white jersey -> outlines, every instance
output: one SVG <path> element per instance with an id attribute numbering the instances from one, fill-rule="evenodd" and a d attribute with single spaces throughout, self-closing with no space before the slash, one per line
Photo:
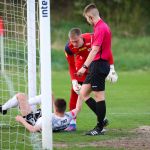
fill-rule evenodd
<path id="1" fill-rule="evenodd" d="M 52 116 L 52 130 L 56 132 L 59 131 L 66 129 L 69 125 L 72 119 L 76 117 L 73 111 L 69 111 L 71 112 L 66 112 L 63 117 L 60 117 L 56 115 L 53 113 Z M 40 127 L 42 130 L 42 117 L 40 117 L 37 121 L 35 125 L 36 126 Z"/>

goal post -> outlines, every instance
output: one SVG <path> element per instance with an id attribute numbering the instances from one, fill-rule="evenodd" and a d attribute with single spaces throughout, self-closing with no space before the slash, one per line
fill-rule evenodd
<path id="1" fill-rule="evenodd" d="M 1 61 L 0 59 L 1 63 L 1 73 L 5 72 L 4 71 L 4 46 L 3 42 L 4 30 L 3 18 L 0 16 L 0 47 Z"/>
<path id="2" fill-rule="evenodd" d="M 48 149 L 52 150 L 52 100 L 51 75 L 51 46 L 50 27 L 50 0 L 39 0 L 39 4 L 40 20 L 40 51 L 41 69 L 41 86 L 42 104 L 42 118 L 43 116 L 42 125 L 42 143 L 43 149 Z"/>
<path id="3" fill-rule="evenodd" d="M 28 97 L 30 98 L 36 96 L 36 23 L 35 14 L 36 16 L 35 7 L 35 0 L 27 0 L 27 36 L 28 34 L 27 38 L 27 42 L 28 56 Z M 32 109 L 35 113 L 36 109 L 36 106 L 34 106 L 36 105 L 32 106 Z"/>
<path id="4" fill-rule="evenodd" d="M 30 97 L 35 96 L 39 85 L 41 86 L 42 104 L 41 106 L 42 110 L 42 133 L 34 133 L 31 135 L 22 125 L 15 121 L 15 118 L 18 113 L 18 108 L 10 108 L 5 116 L 0 113 L 0 149 L 6 150 L 11 149 L 17 150 L 18 149 L 26 150 L 27 149 L 34 149 L 53 150 L 52 139 L 52 99 L 51 66 L 51 52 L 50 21 L 50 0 L 20 0 L 22 1 L 14 0 L 1 0 L 0 3 L 0 105 L 2 105 L 8 100 L 15 94 L 19 92 L 26 93 Z M 38 83 L 36 86 L 36 82 Z"/>

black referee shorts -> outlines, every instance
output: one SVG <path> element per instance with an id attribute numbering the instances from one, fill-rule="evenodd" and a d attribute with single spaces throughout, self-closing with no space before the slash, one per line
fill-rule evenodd
<path id="1" fill-rule="evenodd" d="M 92 91 L 104 91 L 105 89 L 105 79 L 109 73 L 110 69 L 110 65 L 109 65 L 108 61 L 100 59 L 100 60 L 93 61 L 89 67 L 89 70 L 85 80 L 83 84 L 91 84 Z"/>

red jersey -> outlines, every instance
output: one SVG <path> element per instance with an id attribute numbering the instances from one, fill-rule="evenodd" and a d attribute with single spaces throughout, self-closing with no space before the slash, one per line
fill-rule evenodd
<path id="1" fill-rule="evenodd" d="M 75 79 L 80 82 L 83 82 L 84 81 L 87 74 L 87 71 L 82 77 L 78 77 L 76 74 L 77 71 L 81 68 L 85 61 L 91 49 L 92 34 L 88 33 L 84 33 L 86 34 L 82 34 L 82 35 L 84 42 L 83 46 L 79 48 L 74 48 L 72 44 L 70 43 L 72 42 L 67 43 L 65 47 L 65 50 L 66 58 L 68 62 L 69 66 L 69 70 L 71 78 L 71 80 Z"/>
<path id="2" fill-rule="evenodd" d="M 65 47 L 65 52 L 66 58 L 68 62 L 70 75 L 71 76 L 71 80 L 75 79 L 80 82 L 83 82 L 85 80 L 87 73 L 86 71 L 82 77 L 78 77 L 76 74 L 77 72 L 82 66 L 86 60 L 88 56 L 91 49 L 91 47 L 93 39 L 93 34 L 89 33 L 84 33 L 86 34 L 82 34 L 83 39 L 84 43 L 82 47 L 78 48 L 74 48 L 72 44 L 70 43 L 72 42 L 68 42 Z M 111 57 L 109 59 L 109 64 L 113 64 L 114 63 L 113 61 L 113 57 L 111 54 Z"/>
<path id="3" fill-rule="evenodd" d="M 4 26 L 3 19 L 4 18 L 0 17 L 0 36 L 3 36 L 4 32 Z"/>
<path id="4" fill-rule="evenodd" d="M 94 59 L 95 60 L 101 59 L 108 60 L 109 62 L 110 58 L 111 56 L 112 58 L 111 43 L 111 33 L 110 29 L 106 23 L 101 19 L 100 19 L 94 27 L 94 32 L 92 46 L 98 46 L 100 47 L 99 51 L 96 55 Z"/>

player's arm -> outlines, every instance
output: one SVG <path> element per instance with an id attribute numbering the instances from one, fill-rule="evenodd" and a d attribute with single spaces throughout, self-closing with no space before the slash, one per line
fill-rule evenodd
<path id="1" fill-rule="evenodd" d="M 33 126 L 31 125 L 27 122 L 25 120 L 22 116 L 18 115 L 17 117 L 16 115 L 16 121 L 21 123 L 23 126 L 24 124 L 24 126 L 28 131 L 32 132 L 36 132 L 41 130 L 41 128 L 37 126 Z"/>
<path id="2" fill-rule="evenodd" d="M 81 110 L 82 104 L 82 98 L 79 94 L 78 96 L 77 103 L 76 104 L 76 108 L 72 110 L 69 112 L 68 113 L 72 119 L 75 119 L 78 114 Z"/>
<path id="3" fill-rule="evenodd" d="M 82 76 L 88 68 L 91 63 L 95 57 L 98 52 L 100 48 L 99 46 L 92 46 L 92 49 L 89 54 L 85 62 L 84 61 L 84 65 L 82 67 L 77 73 L 78 76 Z"/>
<path id="4" fill-rule="evenodd" d="M 55 98 L 53 94 L 52 95 L 52 101 L 53 111 L 56 115 L 55 103 Z"/>
<path id="5" fill-rule="evenodd" d="M 114 60 L 113 55 L 111 50 L 110 52 L 110 56 L 108 60 L 108 61 L 110 65 L 114 65 Z"/>
<path id="6" fill-rule="evenodd" d="M 81 110 L 82 106 L 82 99 L 81 95 L 78 95 L 77 103 L 76 104 L 76 108 L 72 110 L 73 113 L 75 117 L 76 117 Z"/>
<path id="7" fill-rule="evenodd" d="M 68 43 L 65 48 L 65 53 L 67 61 L 68 61 L 69 71 L 72 83 L 73 89 L 78 95 L 79 93 L 79 91 L 81 87 L 80 84 L 79 85 L 77 79 L 76 75 L 76 71 L 75 60 L 74 55 L 70 48 L 69 49 Z"/>
<path id="8" fill-rule="evenodd" d="M 84 64 L 85 66 L 89 67 L 89 66 L 95 57 L 97 53 L 101 50 L 100 48 L 103 42 L 104 37 L 105 35 L 105 31 L 102 29 L 97 29 L 96 33 L 95 31 L 93 38 L 94 37 L 92 45 L 92 49 L 89 54 Z"/>
<path id="9" fill-rule="evenodd" d="M 94 33 L 94 36 L 92 37 L 94 37 L 92 45 L 92 49 L 89 54 L 85 62 L 84 63 L 84 64 L 80 70 L 79 70 L 77 74 L 79 75 L 77 76 L 82 76 L 93 60 L 98 52 L 101 50 L 100 48 L 102 44 L 103 40 L 105 33 L 104 35 L 104 30 L 103 29 L 99 30 L 101 29 L 97 29 L 98 31 Z M 99 36 L 100 35 L 102 36 Z"/>
<path id="10" fill-rule="evenodd" d="M 106 80 L 107 80 L 112 83 L 113 83 L 117 82 L 118 78 L 118 76 L 115 70 L 114 63 L 114 61 L 112 52 L 111 50 L 110 56 L 108 61 L 110 65 L 110 71 L 107 77 L 106 76 Z"/>
<path id="11" fill-rule="evenodd" d="M 74 55 L 70 48 L 69 49 L 68 43 L 65 47 L 65 52 L 64 50 L 66 58 L 68 63 L 69 71 L 71 79 L 72 80 L 76 79 L 75 72 L 76 74 L 76 69 L 75 64 Z"/>

